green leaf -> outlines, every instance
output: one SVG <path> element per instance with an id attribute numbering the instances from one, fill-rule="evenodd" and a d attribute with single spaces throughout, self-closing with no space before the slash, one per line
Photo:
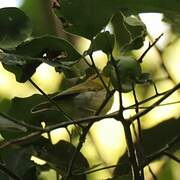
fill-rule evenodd
<path id="1" fill-rule="evenodd" d="M 105 53 L 108 54 L 112 53 L 114 46 L 114 35 L 109 33 L 109 31 L 105 31 L 105 32 L 98 33 L 97 35 L 92 41 L 88 50 L 87 49 L 87 54 L 91 54 L 96 51 L 101 50 Z"/>
<path id="2" fill-rule="evenodd" d="M 30 160 L 32 152 L 32 148 L 30 147 L 22 148 L 24 147 L 11 147 L 9 148 L 1 149 L 0 151 L 1 155 L 1 159 L 2 161 L 8 169 L 9 169 L 15 174 L 23 179 L 28 179 L 28 175 L 31 171 L 31 177 L 37 177 L 35 176 L 37 172 L 36 171 L 35 164 Z M 3 173 L 2 174 L 2 170 L 0 173 L 0 178 L 3 177 L 3 180 L 9 180 L 9 177 Z M 34 169 L 32 173 L 32 168 Z"/>
<path id="3" fill-rule="evenodd" d="M 173 118 L 169 119 L 160 123 L 154 127 L 150 128 L 151 129 L 146 129 L 142 131 L 142 135 L 143 139 L 142 142 L 144 149 L 145 153 L 148 155 L 158 151 L 162 148 L 164 147 L 173 139 L 178 135 L 179 135 L 180 129 L 180 118 Z M 180 146 L 180 143 L 178 143 L 174 145 L 171 150 L 174 151 L 178 150 Z M 152 140 L 153 138 L 153 142 Z"/>
<path id="4" fill-rule="evenodd" d="M 94 36 L 102 30 L 107 24 L 113 12 L 114 7 L 114 3 L 108 0 L 63 0 L 61 3 L 60 8 L 55 11 L 57 16 L 60 18 L 66 31 L 86 38 L 92 40 Z"/>
<path id="5" fill-rule="evenodd" d="M 20 66 L 21 65 L 9 65 L 3 64 L 3 67 L 7 70 L 15 74 L 16 80 L 21 83 L 23 83 L 30 79 L 33 74 L 35 73 L 36 69 L 40 64 L 40 62 L 35 62 L 37 63 L 31 63 Z"/>
<path id="6" fill-rule="evenodd" d="M 25 14 L 24 12 L 17 8 L 13 7 L 7 7 L 9 8 L 4 8 L 0 9 L 0 48 L 5 49 L 10 49 L 14 48 L 19 44 L 29 37 L 30 37 L 32 31 L 31 24 L 30 20 L 29 19 Z"/>
<path id="7" fill-rule="evenodd" d="M 14 50 L 9 52 L 10 53 L 25 56 L 24 58 L 20 56 L 17 56 L 16 59 L 23 63 L 27 63 L 27 64 L 20 66 L 4 65 L 4 66 L 7 70 L 12 72 L 15 73 L 17 81 L 21 82 L 25 82 L 33 75 L 36 70 L 36 68 L 41 64 L 40 59 L 36 62 L 36 58 L 41 58 L 45 55 L 46 56 L 43 62 L 45 62 L 50 65 L 55 67 L 68 68 L 78 62 L 81 57 L 81 55 L 74 49 L 72 45 L 65 40 L 63 39 L 58 38 L 54 36 L 44 36 L 36 38 L 35 38 L 25 42 L 21 44 Z"/>
<path id="8" fill-rule="evenodd" d="M 11 130 L 11 131 L 15 130 L 18 131 L 16 130 L 26 132 L 27 130 L 24 126 L 20 125 L 19 125 L 11 120 L 11 118 L 7 118 L 9 117 L 1 113 L 0 114 L 0 129 L 3 130 L 3 129 L 6 130 Z"/>
<path id="9" fill-rule="evenodd" d="M 118 161 L 117 166 L 114 170 L 113 172 L 113 176 L 116 177 L 127 175 L 131 172 L 131 166 L 129 161 L 128 158 L 127 152 L 125 152 L 123 156 L 120 157 Z"/>
<path id="10" fill-rule="evenodd" d="M 26 98 L 20 98 L 16 97 L 13 99 L 12 100 L 10 104 L 5 111 L 7 115 L 18 121 L 25 122 L 31 125 L 35 125 L 36 126 L 41 127 L 41 122 L 46 122 L 46 125 L 51 125 L 56 123 L 65 121 L 67 120 L 63 115 L 63 114 L 57 111 L 53 111 L 42 113 L 37 114 L 33 114 L 32 115 L 31 110 L 36 104 L 41 103 L 41 102 L 47 100 L 41 95 L 36 94 Z M 21 137 L 28 134 L 34 130 L 27 128 L 27 132 L 15 131 L 10 131 L 10 132 L 6 130 L 1 129 L 1 133 L 4 138 L 9 139 L 20 137 Z"/>
<path id="11" fill-rule="evenodd" d="M 164 21 L 169 24 L 171 25 L 171 29 L 173 33 L 177 34 L 179 37 L 180 33 L 180 18 L 179 20 L 180 14 L 174 13 L 165 13 L 163 18 L 163 22 Z"/>
<path id="12" fill-rule="evenodd" d="M 21 44 L 17 47 L 15 52 L 14 53 L 27 56 L 27 55 L 33 57 L 43 57 L 44 54 L 49 60 L 61 62 L 61 61 L 69 63 L 70 62 L 75 62 L 81 58 L 81 56 L 70 43 L 63 39 L 59 38 L 55 36 L 45 35 L 47 36 L 43 36 L 32 39 Z"/>
<path id="13" fill-rule="evenodd" d="M 34 144 L 35 151 L 35 155 L 40 158 L 46 161 L 49 166 L 54 169 L 58 170 L 62 176 L 66 175 L 67 170 L 73 154 L 76 150 L 76 147 L 74 146 L 70 143 L 63 140 L 59 141 L 57 144 L 53 145 L 46 139 L 41 139 L 41 140 Z M 89 168 L 89 164 L 87 160 L 84 155 L 80 152 L 78 152 L 73 165 L 72 169 L 72 173 L 78 172 L 79 171 L 81 172 L 86 170 Z M 71 179 L 74 180 L 85 180 L 86 178 L 85 174 L 80 176 L 71 176 Z"/>
<path id="14" fill-rule="evenodd" d="M 113 29 L 116 39 L 116 48 L 121 51 L 127 51 L 141 48 L 145 39 L 146 33 L 147 35 L 145 24 L 144 26 L 143 22 L 138 19 L 134 16 L 126 16 L 119 12 L 114 15 L 111 21 Z"/>

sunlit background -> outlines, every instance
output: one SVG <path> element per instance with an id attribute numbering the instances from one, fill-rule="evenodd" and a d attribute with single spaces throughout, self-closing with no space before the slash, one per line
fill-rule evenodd
<path id="1" fill-rule="evenodd" d="M 117 162 L 119 155 L 124 153 L 125 149 L 125 140 L 122 127 L 120 123 L 111 119 L 107 119 L 100 122 L 96 123 L 93 127 L 82 151 L 83 153 L 87 154 L 90 159 L 92 159 L 92 165 L 99 164 L 102 160 L 106 164 L 114 164 Z M 21 84 L 16 82 L 15 77 L 13 74 L 7 71 L 0 65 L 0 97 L 7 98 L 12 98 L 16 96 L 21 97 L 26 97 L 38 92 L 28 83 Z M 158 43 L 158 47 L 161 49 L 165 46 L 169 37 L 169 33 L 170 29 L 169 25 L 161 21 L 164 15 L 160 14 L 150 13 L 152 14 L 141 14 L 140 16 L 143 21 L 146 25 L 150 35 L 153 39 L 158 37 L 161 33 L 165 33 Z M 61 80 L 61 76 L 52 68 L 45 64 L 42 64 L 37 70 L 35 75 L 33 76 L 33 80 L 47 93 L 51 93 L 56 91 Z M 180 58 L 180 42 L 178 39 L 177 42 L 171 46 L 169 46 L 165 53 L 164 59 L 167 66 L 175 81 L 178 82 L 180 81 L 180 77 L 179 73 L 180 63 L 179 56 Z M 159 107 L 155 108 L 152 112 L 147 115 L 145 120 L 142 127 L 148 128 L 153 126 L 160 122 L 165 116 L 167 118 L 173 115 L 179 115 L 180 105 L 175 105 Z M 145 68 L 150 64 L 154 66 L 152 71 L 158 69 L 159 65 L 159 56 L 155 49 L 152 49 L 145 58 L 143 66 Z M 59 141 L 59 139 L 64 139 L 69 140 L 65 130 L 63 129 L 59 129 L 52 132 L 53 142 L 55 143 Z M 168 80 L 157 82 L 158 89 L 160 92 L 166 90 L 173 86 L 174 84 Z M 10 6 L 19 6 L 21 3 L 21 1 L 9 0 L 0 0 L 0 8 Z M 171 166 L 174 180 L 178 180 L 179 179 L 177 163 L 171 162 Z M 101 179 L 109 178 L 111 171 L 106 171 L 96 173 L 96 177 L 98 177 L 98 173 L 100 174 Z M 84 50 L 86 46 L 88 49 L 89 42 L 83 39 L 82 40 L 79 46 L 79 50 Z M 42 175 L 48 179 L 55 180 L 55 173 L 52 171 Z M 170 102 L 178 100 L 179 96 L 176 92 L 175 94 L 168 98 L 164 103 Z M 139 51 L 133 52 L 138 56 L 147 48 L 149 40 L 147 39 L 145 43 L 143 48 Z M 125 104 L 133 103 L 132 95 L 128 94 L 124 96 L 126 99 Z M 162 161 L 160 162 L 155 162 L 152 167 L 154 171 L 158 171 L 160 166 L 162 166 Z M 118 102 L 115 101 L 113 106 L 111 112 L 118 109 Z M 101 52 L 97 52 L 95 58 L 99 58 L 102 59 L 103 55 Z M 147 121 L 147 117 L 151 117 L 151 119 L 157 119 L 157 121 Z M 129 117 L 132 112 L 125 112 L 125 116 Z M 163 78 L 165 74 L 159 72 L 158 76 Z M 96 179 L 95 176 L 91 175 L 92 179 Z M 100 158 L 97 152 L 100 152 L 101 156 Z M 158 179 L 163 179 L 163 176 Z M 39 161 L 38 161 L 38 163 L 44 163 Z M 150 94 L 153 92 L 149 92 Z"/>

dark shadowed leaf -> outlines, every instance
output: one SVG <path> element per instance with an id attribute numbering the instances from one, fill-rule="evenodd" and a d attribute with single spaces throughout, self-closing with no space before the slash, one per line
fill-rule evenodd
<path id="1" fill-rule="evenodd" d="M 31 177 L 35 177 L 35 179 L 33 180 L 36 180 L 36 168 L 34 163 L 30 160 L 32 152 L 32 148 L 30 147 L 25 148 L 15 147 L 11 147 L 9 148 L 2 149 L 0 150 L 1 156 L 1 160 L 9 170 L 10 170 L 15 174 L 21 178 L 26 180 Z M 3 180 L 10 180 L 10 178 L 5 174 L 0 171 L 0 178 L 4 177 L 3 178 Z"/>
<path id="2" fill-rule="evenodd" d="M 32 39 L 21 44 L 17 47 L 15 53 L 18 54 L 24 55 L 28 55 L 32 57 L 43 57 L 44 54 L 48 59 L 53 60 L 60 61 L 71 62 L 76 61 L 81 58 L 81 56 L 74 48 L 70 43 L 63 39 L 54 36 L 50 36 L 46 35 L 48 36 L 44 36 Z"/>
<path id="3" fill-rule="evenodd" d="M 114 35 L 109 33 L 109 31 L 104 31 L 106 32 L 102 32 L 98 34 L 97 35 L 92 41 L 90 46 L 87 52 L 89 54 L 91 54 L 96 51 L 101 50 L 105 53 L 108 54 L 112 53 L 114 46 Z"/>
<path id="4" fill-rule="evenodd" d="M 107 0 L 78 0 L 65 0 L 61 2 L 60 8 L 56 10 L 56 14 L 61 20 L 66 31 L 67 31 L 76 35 L 79 35 L 89 39 L 92 40 L 94 36 L 102 30 L 107 24 L 112 14 L 115 7 L 111 1 Z"/>
<path id="5" fill-rule="evenodd" d="M 116 47 L 121 51 L 126 51 L 134 49 L 138 49 L 142 47 L 146 34 L 146 28 L 144 24 L 140 20 L 135 17 L 127 16 L 129 17 L 127 17 L 120 13 L 116 13 L 113 17 L 111 23 L 112 21 L 113 29 L 115 34 L 116 40 Z"/>
<path id="6" fill-rule="evenodd" d="M 57 144 L 53 145 L 46 139 L 41 139 L 41 140 L 34 144 L 34 145 L 36 156 L 46 161 L 49 166 L 54 169 L 57 169 L 63 177 L 66 175 L 67 170 L 73 154 L 74 153 L 76 149 L 75 146 L 74 146 L 68 142 L 64 141 L 63 140 L 58 142 Z M 87 160 L 83 154 L 79 152 L 76 157 L 72 170 L 72 174 L 74 171 L 74 173 L 79 171 L 81 172 L 87 170 L 89 167 L 88 161 Z M 71 179 L 74 180 L 85 180 L 86 178 L 85 174 L 80 176 L 72 176 Z"/>
<path id="7" fill-rule="evenodd" d="M 24 56 L 24 60 L 23 62 L 23 57 L 19 56 L 16 57 L 19 61 L 23 63 L 28 63 L 24 65 L 5 65 L 4 63 L 4 67 L 8 70 L 12 72 L 16 75 L 16 80 L 20 82 L 25 82 L 33 75 L 36 70 L 37 67 L 41 64 L 40 60 L 37 59 L 37 63 L 35 58 L 43 58 L 44 55 L 46 59 L 43 61 L 50 65 L 56 67 L 61 67 L 61 69 L 68 69 L 70 65 L 71 66 L 78 62 L 81 57 L 81 55 L 74 49 L 72 45 L 65 40 L 63 39 L 58 38 L 54 36 L 43 36 L 41 37 L 35 38 L 20 44 L 15 50 L 8 52 L 11 53 Z"/>
<path id="8" fill-rule="evenodd" d="M 15 97 L 17 98 L 12 99 L 11 104 L 7 107 L 6 111 L 5 109 L 7 115 L 12 117 L 18 121 L 22 121 L 35 126 L 41 127 L 41 121 L 46 122 L 46 125 L 48 125 L 60 122 L 66 121 L 66 119 L 60 112 L 56 111 L 52 111 L 36 114 L 32 114 L 31 111 L 32 107 L 33 107 L 39 103 L 46 100 L 42 95 L 35 94 L 35 95 L 25 98 L 21 98 Z M 32 129 L 28 128 L 27 127 L 27 132 L 23 132 L 19 131 L 19 132 L 14 131 L 9 132 L 6 130 L 1 130 L 2 136 L 7 139 L 10 139 L 20 137 L 23 135 L 25 135 L 33 131 Z"/>
<path id="9" fill-rule="evenodd" d="M 11 120 L 12 119 L 7 116 L 7 115 L 0 113 L 0 129 L 2 130 L 6 130 L 7 132 L 7 130 L 11 131 L 15 130 L 16 131 L 21 131 L 26 132 L 27 130 L 24 126 L 16 124 L 16 123 Z"/>
<path id="10" fill-rule="evenodd" d="M 154 127 L 149 129 L 146 129 L 142 131 L 143 141 L 143 146 L 146 154 L 148 155 L 153 153 L 159 150 L 164 147 L 174 138 L 180 133 L 180 118 L 172 118 L 170 119 L 160 123 Z M 180 145 L 179 141 L 177 144 L 175 144 L 171 150 L 174 151 L 178 150 L 180 146 Z"/>
<path id="11" fill-rule="evenodd" d="M 13 7 L 7 7 L 9 8 L 4 8 L 0 9 L 0 48 L 5 49 L 10 49 L 15 47 L 26 39 L 31 35 L 32 29 L 31 27 L 31 23 L 29 19 L 24 12 L 17 8 Z"/>
<path id="12" fill-rule="evenodd" d="M 31 76 L 35 73 L 36 69 L 40 64 L 40 62 L 35 62 L 37 63 L 32 63 L 20 66 L 21 65 L 9 65 L 3 64 L 3 67 L 7 70 L 15 74 L 16 81 L 21 82 L 19 83 L 23 83 L 30 79 Z"/>

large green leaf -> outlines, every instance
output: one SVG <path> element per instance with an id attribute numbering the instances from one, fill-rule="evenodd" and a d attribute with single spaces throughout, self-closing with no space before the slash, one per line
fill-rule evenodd
<path id="1" fill-rule="evenodd" d="M 94 36 L 102 30 L 102 28 L 106 26 L 113 12 L 113 10 L 114 6 L 112 2 L 108 0 L 63 0 L 61 3 L 60 8 L 56 10 L 56 14 L 62 21 L 65 30 L 71 33 L 82 36 L 91 40 L 92 40 Z"/>
<path id="2" fill-rule="evenodd" d="M 40 139 L 42 140 L 38 140 L 37 143 L 34 143 L 35 155 L 40 158 L 46 161 L 48 165 L 52 168 L 58 170 L 62 177 L 64 177 L 65 176 L 74 152 L 76 151 L 76 148 L 70 143 L 62 140 L 57 143 L 58 144 L 52 145 L 48 140 L 44 139 Z M 78 152 L 76 156 L 75 161 L 73 164 L 72 171 L 72 173 L 76 173 L 80 171 L 81 172 L 86 170 L 89 168 L 89 164 L 87 160 L 83 154 L 79 152 Z M 72 174 L 71 179 L 74 180 L 84 180 L 86 179 L 86 175 L 77 176 L 73 176 Z"/>
<path id="3" fill-rule="evenodd" d="M 36 180 L 37 171 L 36 170 L 35 164 L 30 160 L 32 152 L 32 149 L 29 147 L 25 148 L 19 147 L 9 147 L 11 148 L 7 148 L 0 150 L 1 155 L 1 159 L 4 164 L 8 169 L 19 177 L 23 179 L 30 180 L 30 178 L 33 178 L 35 180 Z M 10 180 L 12 178 L 9 178 L 7 174 L 1 172 L 0 170 L 0 179 L 6 180 Z"/>
<path id="4" fill-rule="evenodd" d="M 92 40 L 94 36 L 102 30 L 108 23 L 112 15 L 119 11 L 129 15 L 141 13 L 146 12 L 150 12 L 169 13 L 173 15 L 176 14 L 180 14 L 180 3 L 176 0 L 172 0 L 170 4 L 169 1 L 158 0 L 160 1 L 152 0 L 145 0 L 147 1 L 139 0 L 112 0 L 114 1 L 106 0 L 64 0 L 60 2 L 60 7 L 56 11 L 57 16 L 60 18 L 64 26 L 65 30 L 71 33 L 82 36 L 91 40 Z"/>
<path id="5" fill-rule="evenodd" d="M 67 63 L 69 62 L 78 60 L 81 56 L 70 43 L 63 39 L 59 38 L 55 36 L 46 35 L 44 36 L 38 37 L 25 42 L 19 45 L 16 49 L 14 53 L 24 55 L 28 55 L 32 57 L 41 57 L 46 54 L 46 57 L 50 59 L 55 60 L 55 58 L 58 58 L 59 61 L 67 61 Z"/>
<path id="6" fill-rule="evenodd" d="M 114 15 L 111 21 L 113 29 L 116 39 L 116 45 L 117 49 L 121 51 L 125 51 L 134 49 L 138 49 L 142 47 L 146 34 L 146 28 L 144 24 L 140 20 L 135 17 L 127 16 L 127 17 L 123 15 L 119 12 Z"/>
<path id="7" fill-rule="evenodd" d="M 30 36 L 32 31 L 31 24 L 30 20 L 29 19 L 25 14 L 24 12 L 17 8 L 13 7 L 7 7 L 9 8 L 4 8 L 0 9 L 0 48 L 6 49 L 10 49 L 15 47 L 26 39 Z"/>
<path id="8" fill-rule="evenodd" d="M 105 31 L 105 32 L 98 33 L 96 37 L 93 39 L 87 52 L 89 54 L 91 54 L 96 51 L 101 50 L 105 53 L 108 54 L 112 53 L 114 46 L 114 37 L 112 33 L 111 35 L 109 31 Z"/>
<path id="9" fill-rule="evenodd" d="M 9 71 L 13 72 L 16 76 L 17 81 L 22 82 L 24 82 L 28 80 L 33 74 L 36 70 L 37 66 L 41 63 L 37 58 L 37 63 L 36 61 L 36 57 L 43 58 L 43 55 L 46 55 L 46 61 L 43 62 L 45 62 L 52 66 L 59 67 L 61 67 L 61 69 L 66 68 L 78 62 L 78 61 L 81 57 L 81 55 L 74 49 L 72 45 L 65 40 L 54 36 L 43 36 L 41 37 L 35 38 L 20 44 L 15 50 L 8 52 L 13 54 L 11 58 L 15 58 L 19 63 L 27 63 L 27 64 L 19 66 L 19 65 L 16 66 L 12 64 L 8 65 L 4 64 L 4 67 Z M 15 54 L 19 55 L 23 55 L 25 57 L 17 56 L 15 57 Z"/>
<path id="10" fill-rule="evenodd" d="M 11 102 L 7 109 L 5 110 L 7 115 L 18 121 L 22 121 L 35 126 L 41 127 L 40 123 L 45 121 L 46 123 L 46 125 L 48 125 L 68 120 L 59 112 L 57 111 L 44 112 L 46 113 L 33 114 L 31 113 L 31 109 L 37 104 L 41 102 L 47 100 L 41 95 L 35 94 L 35 95 L 25 98 L 21 98 L 15 97 Z M 26 132 L 16 131 L 8 131 L 4 129 L 1 129 L 1 133 L 4 138 L 9 139 L 20 137 L 24 135 L 26 135 L 33 131 L 35 131 L 28 127 Z"/>
<path id="11" fill-rule="evenodd" d="M 156 152 L 167 145 L 169 142 L 177 136 L 179 135 L 180 131 L 180 118 L 171 118 L 171 119 L 164 121 L 160 123 L 154 127 L 149 129 L 146 129 L 142 131 L 142 135 L 143 139 L 142 142 L 144 149 L 146 155 L 149 155 L 155 152 Z M 180 146 L 180 144 L 179 142 L 173 146 L 171 150 L 174 151 L 178 150 Z"/>
<path id="12" fill-rule="evenodd" d="M 1 131 L 3 129 L 7 131 L 8 130 L 13 130 L 11 131 L 15 130 L 18 131 L 16 130 L 20 131 L 24 131 L 26 132 L 27 130 L 24 126 L 20 125 L 15 122 L 12 121 L 14 120 L 10 120 L 12 119 L 8 117 L 8 116 L 1 113 L 0 114 L 0 127 Z"/>

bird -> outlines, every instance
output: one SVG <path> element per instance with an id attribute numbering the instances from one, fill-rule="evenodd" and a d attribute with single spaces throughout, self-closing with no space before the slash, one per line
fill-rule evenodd
<path id="1" fill-rule="evenodd" d="M 51 97 L 51 101 L 52 100 L 57 103 L 60 108 L 73 119 L 77 119 L 95 115 L 98 110 L 103 102 L 106 98 L 107 94 L 107 90 L 102 83 L 97 75 L 93 75 L 83 82 L 78 84 L 63 91 Z M 48 101 L 43 102 L 36 105 L 31 109 L 31 113 L 35 114 L 50 111 L 58 111 L 57 107 L 52 103 Z M 102 115 L 106 114 L 111 107 L 113 103 L 113 98 L 111 98 L 106 105 L 102 110 L 100 114 Z M 107 83 L 107 78 L 103 77 L 104 82 L 106 81 Z"/>

